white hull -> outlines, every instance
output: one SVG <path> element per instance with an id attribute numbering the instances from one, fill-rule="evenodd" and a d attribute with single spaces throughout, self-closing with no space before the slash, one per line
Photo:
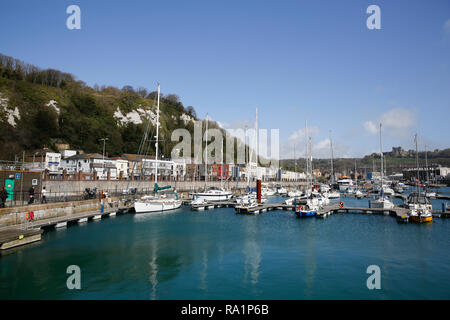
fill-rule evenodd
<path id="1" fill-rule="evenodd" d="M 376 200 L 371 203 L 372 208 L 390 209 L 394 208 L 394 204 L 391 201 L 387 200 Z"/>
<path id="2" fill-rule="evenodd" d="M 193 194 L 192 194 L 195 199 L 204 200 L 208 202 L 211 201 L 226 201 L 231 199 L 232 198 L 232 194 L 230 193 L 216 194 L 202 193 L 195 193 Z"/>
<path id="3" fill-rule="evenodd" d="M 179 200 L 148 200 L 146 201 L 136 201 L 134 205 L 135 212 L 137 213 L 160 212 L 177 209 L 181 207 L 183 201 Z"/>

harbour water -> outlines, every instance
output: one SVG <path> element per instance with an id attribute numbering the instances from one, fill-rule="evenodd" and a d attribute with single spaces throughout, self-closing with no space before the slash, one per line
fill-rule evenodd
<path id="1" fill-rule="evenodd" d="M 44 233 L 42 242 L 0 257 L 0 299 L 450 299 L 450 220 L 436 218 L 430 225 L 400 224 L 391 216 L 358 214 L 335 214 L 325 219 L 308 218 L 298 219 L 292 211 L 271 211 L 254 216 L 237 215 L 232 207 L 197 212 L 185 207 L 176 211 L 158 214 L 122 215 Z M 70 264 L 81 268 L 81 290 L 69 290 L 65 284 L 69 275 L 65 271 Z M 369 265 L 378 265 L 381 270 L 381 290 L 369 290 L 365 284 L 369 275 L 366 271 Z M 367 206 L 367 199 L 342 198 L 346 205 Z M 441 201 L 433 201 L 434 208 L 439 210 Z M 285 198 L 273 197 L 269 201 L 280 202 Z"/>

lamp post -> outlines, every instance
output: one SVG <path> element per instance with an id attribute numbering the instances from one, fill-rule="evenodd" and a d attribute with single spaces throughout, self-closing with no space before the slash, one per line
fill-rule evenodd
<path id="1" fill-rule="evenodd" d="M 104 176 L 105 168 L 105 164 L 104 160 L 105 150 L 106 141 L 110 140 L 107 138 L 100 138 L 102 139 L 98 139 L 103 141 L 103 145 L 102 162 L 103 169 L 102 172 L 102 176 Z"/>

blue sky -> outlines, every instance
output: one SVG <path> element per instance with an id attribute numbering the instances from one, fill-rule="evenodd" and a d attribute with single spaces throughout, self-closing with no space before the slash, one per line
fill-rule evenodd
<path id="1" fill-rule="evenodd" d="M 259 128 L 280 129 L 282 157 L 290 157 L 295 143 L 298 155 L 304 152 L 303 127 L 307 118 L 313 137 L 313 157 L 329 157 L 328 136 L 331 129 L 336 156 L 359 156 L 379 150 L 377 127 L 382 120 L 384 151 L 400 145 L 407 149 L 413 148 L 413 134 L 418 131 L 421 150 L 427 144 L 429 149 L 450 147 L 450 130 L 448 124 L 450 117 L 450 1 L 268 1 L 85 1 L 67 0 L 39 1 L 3 0 L 0 9 L 0 52 L 45 68 L 50 67 L 69 72 L 90 85 L 144 86 L 152 91 L 160 81 L 162 93 L 177 93 L 185 106 L 194 105 L 199 117 L 204 118 L 207 113 L 227 128 L 235 128 L 254 121 L 255 107 L 259 108 Z M 66 25 L 66 8 L 73 3 L 81 7 L 81 30 L 67 30 Z M 366 28 L 367 8 L 372 3 L 381 8 L 381 30 L 370 30 Z"/>

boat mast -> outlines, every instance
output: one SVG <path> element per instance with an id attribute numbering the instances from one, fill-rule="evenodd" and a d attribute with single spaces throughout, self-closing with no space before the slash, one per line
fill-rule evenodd
<path id="1" fill-rule="evenodd" d="M 208 167 L 207 165 L 208 159 L 208 147 L 207 149 L 208 141 L 208 112 L 206 115 L 206 123 L 205 140 L 205 191 L 207 187 Z"/>
<path id="2" fill-rule="evenodd" d="M 255 130 L 256 148 L 256 177 L 257 181 L 259 179 L 258 168 L 258 154 L 259 150 L 258 143 L 258 108 L 256 108 L 255 125 Z"/>
<path id="3" fill-rule="evenodd" d="M 295 182 L 297 182 L 297 178 L 296 167 L 296 157 L 295 142 L 294 145 L 294 168 L 295 178 Z"/>
<path id="4" fill-rule="evenodd" d="M 155 184 L 157 184 L 158 170 L 158 146 L 159 126 L 159 117 L 160 97 L 160 85 L 158 82 L 158 87 L 157 92 L 158 90 L 157 107 L 157 111 L 156 126 L 156 130 L 155 155 Z"/>
<path id="5" fill-rule="evenodd" d="M 305 137 L 306 149 L 305 147 L 306 155 L 306 172 L 307 184 L 307 188 L 309 188 L 309 178 L 310 180 L 309 171 L 309 149 L 308 144 L 309 146 L 308 139 L 308 129 L 307 120 L 305 120 Z"/>
<path id="6" fill-rule="evenodd" d="M 416 153 L 416 161 L 417 177 L 417 181 L 416 186 L 418 193 L 419 191 L 419 196 L 420 196 L 419 179 L 419 170 L 418 153 L 418 147 L 417 136 L 417 132 L 415 135 L 414 141 L 415 139 Z"/>
<path id="7" fill-rule="evenodd" d="M 427 153 L 427 147 L 425 143 L 425 159 L 426 165 L 425 163 L 426 169 L 426 176 L 427 186 L 429 182 L 429 172 L 428 168 Z"/>
<path id="8" fill-rule="evenodd" d="M 331 182 L 334 183 L 334 175 L 333 158 L 333 148 L 331 136 L 331 130 L 329 131 L 330 135 L 330 141 L 331 157 L 331 180 L 332 178 Z"/>
<path id="9" fill-rule="evenodd" d="M 380 122 L 380 149 L 381 165 L 381 191 L 383 191 L 383 172 L 384 168 L 383 164 L 383 160 L 382 143 L 382 125 Z"/>

